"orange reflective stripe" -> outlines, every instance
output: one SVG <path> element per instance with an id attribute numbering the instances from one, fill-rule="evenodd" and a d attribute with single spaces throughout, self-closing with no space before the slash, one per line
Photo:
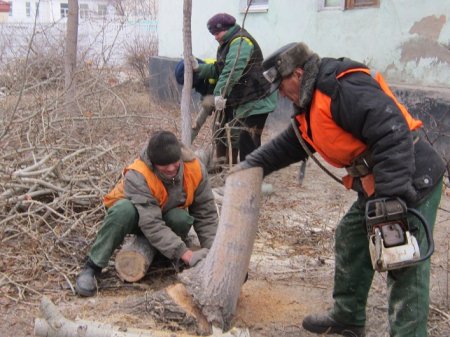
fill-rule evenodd
<path id="1" fill-rule="evenodd" d="M 353 135 L 337 126 L 331 115 L 330 104 L 331 106 L 331 98 L 318 90 L 314 94 L 311 106 L 309 125 L 306 120 L 306 114 L 297 115 L 296 118 L 299 123 L 299 129 L 304 139 L 330 164 L 336 167 L 341 168 L 350 165 L 352 160 L 366 150 L 367 146 Z M 310 139 L 308 135 L 308 125 L 314 132 L 314 139 Z"/>
<path id="2" fill-rule="evenodd" d="M 114 203 L 123 198 L 124 196 L 124 183 L 123 176 L 116 185 L 109 193 L 105 195 L 103 199 L 103 203 L 106 208 L 109 208 L 114 205 Z"/>
<path id="3" fill-rule="evenodd" d="M 184 163 L 184 187 L 186 194 L 186 201 L 184 207 L 185 208 L 189 207 L 193 202 L 195 192 L 202 179 L 202 175 L 200 162 L 198 159 L 192 160 L 194 161 Z"/>
<path id="4" fill-rule="evenodd" d="M 130 170 L 134 170 L 143 175 L 152 194 L 158 202 L 161 208 L 163 208 L 167 201 L 168 197 L 167 191 L 162 182 L 148 166 L 141 159 L 137 159 L 130 165 L 124 169 L 123 176 Z M 190 162 L 184 162 L 183 176 L 184 188 L 186 195 L 186 201 L 184 205 L 184 209 L 188 207 L 193 203 L 195 191 L 202 179 L 202 175 L 200 163 L 197 158 Z M 124 182 L 122 178 L 114 188 L 104 197 L 103 202 L 105 207 L 109 208 L 117 201 L 124 198 Z"/>
<path id="5" fill-rule="evenodd" d="M 338 79 L 350 73 L 359 72 L 363 72 L 369 75 L 375 79 L 379 84 L 381 88 L 385 93 L 387 95 L 393 100 L 401 111 L 411 131 L 415 130 L 419 128 L 423 125 L 422 121 L 413 118 L 409 113 L 405 106 L 398 101 L 387 84 L 380 72 L 376 71 L 371 71 L 366 68 L 352 68 L 354 69 L 349 69 L 339 74 L 336 78 Z"/>
<path id="6" fill-rule="evenodd" d="M 336 76 L 336 79 L 339 79 L 344 76 L 350 73 L 359 72 L 364 72 L 368 74 L 369 75 L 371 75 L 371 73 L 369 69 L 365 68 L 353 68 L 342 72 Z"/>
<path id="7" fill-rule="evenodd" d="M 382 76 L 379 72 L 376 72 L 374 79 L 375 77 L 375 79 L 379 84 L 382 89 L 388 96 L 392 98 L 398 107 L 401 111 L 406 120 L 411 131 L 415 130 L 419 128 L 423 125 L 422 121 L 413 118 L 409 113 L 405 106 L 399 102 L 398 101 L 387 84 Z"/>

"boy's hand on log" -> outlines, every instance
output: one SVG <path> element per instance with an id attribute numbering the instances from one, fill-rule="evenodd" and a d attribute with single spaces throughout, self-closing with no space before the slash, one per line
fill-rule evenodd
<path id="1" fill-rule="evenodd" d="M 192 267 L 194 266 L 203 259 L 206 258 L 207 255 L 209 251 L 209 249 L 205 248 L 203 248 L 193 252 L 192 257 L 189 262 L 189 266 Z"/>

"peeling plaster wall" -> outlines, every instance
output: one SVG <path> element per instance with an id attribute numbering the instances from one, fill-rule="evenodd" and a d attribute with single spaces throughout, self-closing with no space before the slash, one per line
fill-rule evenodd
<path id="1" fill-rule="evenodd" d="M 450 87 L 450 0 L 380 0 L 380 8 L 359 9 L 342 11 L 338 10 L 317 11 L 319 0 L 269 0 L 269 11 L 264 13 L 249 13 L 245 21 L 245 26 L 258 41 L 265 55 L 267 55 L 281 46 L 292 41 L 304 41 L 321 56 L 341 57 L 346 56 L 365 63 L 383 73 L 390 83 L 426 86 Z M 207 19 L 218 12 L 227 12 L 235 16 L 240 24 L 245 17 L 239 10 L 240 0 L 193 0 L 192 21 L 193 53 L 199 57 L 214 57 L 217 44 L 206 28 Z M 172 57 L 181 57 L 183 53 L 182 28 L 182 0 L 161 0 L 159 11 L 159 50 L 161 56 Z"/>
<path id="2" fill-rule="evenodd" d="M 414 115 L 422 119 L 430 141 L 450 164 L 450 0 L 380 0 L 380 7 L 342 11 L 338 10 L 317 11 L 319 0 L 269 0 L 269 11 L 262 13 L 249 13 L 245 20 L 245 27 L 257 40 L 266 56 L 285 44 L 295 41 L 303 41 L 321 56 L 340 57 L 345 56 L 364 63 L 382 73 L 395 93 Z M 227 12 L 235 16 L 238 22 L 242 23 L 244 16 L 239 9 L 240 0 L 194 0 L 192 12 L 192 39 L 194 55 L 202 58 L 215 56 L 217 43 L 206 29 L 206 22 L 213 15 L 219 12 Z M 182 0 L 160 0 L 158 29 L 160 56 L 180 59 L 183 55 L 182 24 L 183 23 Z M 165 71 L 160 62 L 155 60 L 152 71 L 158 74 L 153 82 L 160 92 L 166 90 L 165 97 L 173 97 L 173 70 Z M 286 99 L 280 99 L 277 111 L 270 115 L 266 125 L 282 126 L 289 122 L 291 105 Z"/>

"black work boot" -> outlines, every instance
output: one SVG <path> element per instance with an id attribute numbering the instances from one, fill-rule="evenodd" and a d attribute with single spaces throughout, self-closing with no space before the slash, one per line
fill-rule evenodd
<path id="1" fill-rule="evenodd" d="M 348 337 L 365 337 L 365 330 L 364 326 L 359 326 L 347 325 L 336 321 L 327 313 L 322 314 L 315 314 L 306 316 L 303 321 L 302 325 L 305 330 L 315 333 L 320 334 L 339 334 Z"/>
<path id="2" fill-rule="evenodd" d="M 76 282 L 76 290 L 79 295 L 87 297 L 90 297 L 95 295 L 97 288 L 97 284 L 96 279 L 101 273 L 102 268 L 98 266 L 89 258 L 85 265 L 83 269 L 78 276 Z"/>

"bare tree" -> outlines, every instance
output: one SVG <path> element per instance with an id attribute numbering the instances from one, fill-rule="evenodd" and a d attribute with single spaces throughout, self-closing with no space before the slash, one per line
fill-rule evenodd
<path id="1" fill-rule="evenodd" d="M 77 57 L 78 28 L 78 0 L 68 0 L 68 17 L 67 21 L 66 42 L 65 54 L 64 58 L 65 80 L 65 87 L 64 87 L 66 94 L 65 98 L 65 102 L 67 106 L 67 111 L 70 111 L 72 106 L 74 102 L 73 100 L 75 96 L 74 75 L 76 67 Z"/>
<path id="2" fill-rule="evenodd" d="M 192 78 L 193 72 L 191 63 L 189 61 L 192 54 L 191 27 L 192 0 L 184 0 L 183 11 L 183 31 L 185 72 L 184 73 L 184 85 L 182 91 L 181 103 L 182 133 L 181 138 L 184 144 L 189 145 L 191 144 L 191 119 L 190 106 L 192 87 Z"/>

